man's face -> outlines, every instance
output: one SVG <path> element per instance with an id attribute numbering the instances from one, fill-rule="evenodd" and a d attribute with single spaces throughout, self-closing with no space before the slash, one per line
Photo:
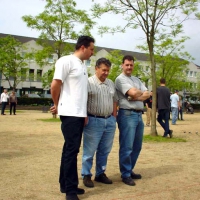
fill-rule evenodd
<path id="1" fill-rule="evenodd" d="M 133 60 L 129 61 L 130 60 L 125 60 L 123 64 L 122 65 L 122 69 L 124 74 L 128 76 L 131 76 L 132 72 L 134 68 L 134 61 Z"/>
<path id="2" fill-rule="evenodd" d="M 85 48 L 84 46 L 83 49 L 84 47 L 83 52 L 84 56 L 84 60 L 87 60 L 93 55 L 94 51 L 94 43 L 91 42 L 89 47 Z"/>
<path id="3" fill-rule="evenodd" d="M 109 74 L 110 69 L 111 68 L 105 65 L 106 64 L 101 64 L 100 66 L 95 68 L 96 70 L 96 75 L 99 79 L 100 81 L 104 82 Z"/>

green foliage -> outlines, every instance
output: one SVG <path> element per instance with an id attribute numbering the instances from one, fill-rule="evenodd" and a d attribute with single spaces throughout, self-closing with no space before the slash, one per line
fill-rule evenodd
<path id="1" fill-rule="evenodd" d="M 38 105 L 36 106 L 41 105 L 46 105 L 50 106 L 52 104 L 52 100 L 48 98 L 33 98 L 21 97 L 16 98 L 18 99 L 18 105 Z"/>
<path id="2" fill-rule="evenodd" d="M 40 32 L 39 40 L 36 42 L 44 48 L 35 52 L 35 59 L 38 64 L 42 67 L 46 65 L 53 67 L 55 65 L 55 61 L 59 58 L 64 55 L 70 54 L 70 52 L 74 51 L 74 46 L 66 42 L 73 40 L 77 40 L 78 36 L 85 34 L 87 35 L 91 35 L 90 30 L 95 23 L 90 19 L 86 11 L 82 10 L 76 9 L 76 2 L 72 0 L 62 0 L 56 1 L 50 0 L 46 0 L 47 3 L 43 12 L 36 16 L 32 16 L 28 15 L 21 17 L 26 22 L 27 26 Z M 50 85 L 49 78 L 47 79 L 43 78 L 44 82 L 44 87 L 48 87 Z M 57 56 L 51 64 L 48 62 L 48 58 L 53 55 Z M 49 70 L 51 71 L 44 75 L 46 77 L 50 77 L 50 75 L 54 70 Z M 51 74 L 51 78 L 54 75 Z"/>
<path id="3" fill-rule="evenodd" d="M 46 119 L 37 119 L 44 122 L 60 122 L 60 118 L 50 118 Z"/>
<path id="4" fill-rule="evenodd" d="M 144 135 L 143 137 L 143 141 L 146 142 L 188 142 L 184 139 L 175 137 L 171 138 L 168 138 L 160 136 L 155 136 L 157 137 L 149 135 Z"/>
<path id="5" fill-rule="evenodd" d="M 31 54 L 26 53 L 25 55 L 24 53 L 26 49 L 25 46 L 13 37 L 9 36 L 1 38 L 0 39 L 0 70 L 1 72 L 4 76 L 6 80 L 9 84 L 9 86 L 15 90 L 18 84 L 26 79 L 26 72 L 28 68 L 27 58 L 28 59 L 30 55 Z"/>

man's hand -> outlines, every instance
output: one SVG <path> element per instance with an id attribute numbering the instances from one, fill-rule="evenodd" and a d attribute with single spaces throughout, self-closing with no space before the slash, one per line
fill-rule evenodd
<path id="1" fill-rule="evenodd" d="M 53 105 L 55 106 L 50 107 L 50 112 L 53 114 L 57 114 L 58 113 L 57 110 L 57 106 Z"/>

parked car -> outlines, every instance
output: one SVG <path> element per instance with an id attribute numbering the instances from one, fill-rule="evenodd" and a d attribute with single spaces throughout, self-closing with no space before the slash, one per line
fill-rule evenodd
<path id="1" fill-rule="evenodd" d="M 27 94 L 23 95 L 23 97 L 32 98 L 42 98 L 37 94 Z"/>
<path id="2" fill-rule="evenodd" d="M 42 94 L 41 97 L 44 98 L 50 98 L 51 99 L 52 98 L 51 94 Z"/>

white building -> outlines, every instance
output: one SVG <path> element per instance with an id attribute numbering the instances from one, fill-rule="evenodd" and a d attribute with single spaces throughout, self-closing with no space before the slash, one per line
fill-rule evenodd
<path id="1" fill-rule="evenodd" d="M 30 93 L 49 93 L 49 88 L 45 89 L 42 85 L 41 78 L 48 70 L 52 68 L 52 63 L 54 63 L 57 58 L 55 54 L 48 58 L 48 64 L 42 68 L 34 61 L 36 60 L 30 59 L 28 61 L 28 67 L 29 69 L 27 73 L 27 77 L 25 81 L 21 82 L 17 85 L 17 93 L 23 94 Z M 111 51 L 115 50 L 115 49 L 100 47 L 96 47 L 96 51 L 95 55 L 90 58 L 91 59 L 85 61 L 86 66 L 88 66 L 88 70 L 90 74 L 94 74 L 95 69 L 94 66 L 96 60 L 102 57 L 106 57 L 109 53 Z M 27 48 L 28 53 L 34 49 L 36 50 L 40 50 L 43 48 L 36 43 L 37 38 L 27 37 L 22 36 L 10 35 L 22 42 Z M 148 59 L 146 54 L 136 52 L 121 50 L 122 55 L 133 55 L 137 60 L 146 72 L 150 71 L 148 66 L 150 65 L 147 59 Z M 188 80 L 192 83 L 191 87 L 196 89 L 197 85 L 197 75 L 200 71 L 200 66 L 198 66 L 193 63 L 189 63 L 188 68 L 189 68 L 188 75 Z M 3 87 L 9 89 L 10 87 L 8 83 L 2 75 L 0 73 L 0 90 L 2 91 Z M 8 36 L 8 34 L 0 34 L 0 38 Z M 21 52 L 24 53 L 26 52 Z"/>

